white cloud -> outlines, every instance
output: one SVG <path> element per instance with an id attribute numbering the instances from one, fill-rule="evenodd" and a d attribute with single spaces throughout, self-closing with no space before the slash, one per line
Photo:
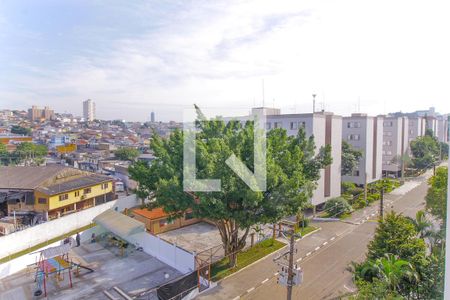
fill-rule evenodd
<path id="1" fill-rule="evenodd" d="M 96 100 L 100 117 L 108 118 L 145 119 L 153 109 L 165 119 L 180 117 L 180 108 L 197 103 L 206 107 L 229 107 L 246 108 L 261 103 L 261 79 L 265 80 L 266 104 L 272 105 L 274 99 L 276 105 L 290 111 L 310 110 L 311 93 L 319 93 L 319 102 L 325 102 L 325 108 L 341 114 L 353 112 L 360 97 L 361 109 L 374 114 L 399 110 L 412 110 L 434 105 L 439 109 L 450 110 L 447 104 L 450 94 L 447 89 L 450 48 L 445 38 L 446 28 L 450 28 L 450 22 L 444 13 L 446 4 L 442 2 L 421 3 L 412 1 L 386 1 L 370 2 L 353 0 L 313 2 L 255 1 L 238 2 L 193 2 L 182 10 L 173 12 L 162 25 L 136 38 L 122 39 L 114 44 L 110 51 L 90 56 L 79 57 L 59 70 L 41 70 L 43 75 L 23 78 L 27 93 L 56 99 L 53 106 L 60 110 L 70 110 L 66 103 L 79 102 L 78 113 L 81 109 L 81 99 L 90 98 Z M 19 98 L 23 95 L 19 90 L 15 96 Z"/>

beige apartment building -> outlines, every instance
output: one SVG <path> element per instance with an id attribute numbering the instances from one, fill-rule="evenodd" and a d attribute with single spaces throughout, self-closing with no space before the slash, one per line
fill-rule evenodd
<path id="1" fill-rule="evenodd" d="M 28 110 L 28 117 L 30 121 L 41 121 L 45 120 L 45 121 L 54 119 L 54 111 L 48 107 L 47 106 L 43 108 L 43 109 L 36 106 L 31 106 L 33 107 Z"/>
<path id="2" fill-rule="evenodd" d="M 383 116 L 373 117 L 360 113 L 356 113 L 348 117 L 343 117 L 342 135 L 342 139 L 353 146 L 356 149 L 361 150 L 362 156 L 357 169 L 350 175 L 342 175 L 342 182 L 352 182 L 356 184 L 361 185 L 379 180 L 382 176 L 383 141 Z"/>
<path id="3" fill-rule="evenodd" d="M 342 136 L 342 117 L 326 112 L 298 114 L 281 114 L 279 109 L 271 108 L 254 108 L 252 113 L 256 113 L 262 110 L 266 117 L 266 129 L 269 130 L 276 128 L 282 128 L 286 129 L 288 135 L 296 135 L 300 127 L 304 127 L 307 136 L 313 135 L 317 151 L 322 147 L 326 145 L 331 145 L 333 162 L 330 166 L 321 171 L 321 178 L 319 179 L 317 188 L 314 192 L 311 202 L 314 206 L 322 204 L 331 198 L 340 196 L 341 192 L 341 158 Z"/>
<path id="4" fill-rule="evenodd" d="M 382 170 L 387 174 L 394 175 L 400 177 L 402 168 L 401 158 L 409 152 L 409 128 L 408 117 L 404 116 L 388 116 L 384 118 L 383 125 L 383 159 Z"/>

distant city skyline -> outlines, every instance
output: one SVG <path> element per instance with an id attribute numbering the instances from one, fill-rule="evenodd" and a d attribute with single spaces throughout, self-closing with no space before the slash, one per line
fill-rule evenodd
<path id="1" fill-rule="evenodd" d="M 204 108 L 224 109 L 224 116 L 228 108 L 240 109 L 244 115 L 254 106 L 280 107 L 284 113 L 312 112 L 312 93 L 317 94 L 317 107 L 345 116 L 358 111 L 374 115 L 398 111 L 409 112 L 434 106 L 438 112 L 448 113 L 450 94 L 446 70 L 450 70 L 450 45 L 444 38 L 450 25 L 445 1 L 425 3 L 410 1 L 386 1 L 370 2 L 353 0 L 316 2 L 312 1 L 279 2 L 269 1 L 158 2 L 138 1 L 129 4 L 122 1 L 64 2 L 45 0 L 39 2 L 6 0 L 0 3 L 0 109 L 8 108 L 25 110 L 34 105 L 51 107 L 57 112 L 69 112 L 82 117 L 82 100 L 91 99 L 96 102 L 98 119 L 123 119 L 131 121 L 146 121 L 153 110 L 160 121 L 182 121 L 182 109 L 189 108 L 195 103 Z"/>

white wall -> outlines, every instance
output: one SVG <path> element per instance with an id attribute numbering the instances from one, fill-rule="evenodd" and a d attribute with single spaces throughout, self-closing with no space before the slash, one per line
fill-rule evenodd
<path id="1" fill-rule="evenodd" d="M 122 197 L 116 200 L 112 201 L 75 213 L 44 223 L 4 236 L 0 237 L 0 258 L 6 257 L 10 255 L 34 246 L 83 227 L 89 225 L 96 216 L 105 211 L 112 208 L 122 212 L 124 209 L 139 205 L 140 203 L 135 195 L 131 195 L 126 197 Z"/>
<path id="2" fill-rule="evenodd" d="M 2 264 L 0 264 L 0 279 L 1 279 L 18 272 L 25 269 L 29 266 L 34 264 L 38 261 L 39 257 L 40 251 L 48 248 L 57 246 L 61 245 L 62 241 L 58 241 L 53 243 L 36 250 L 31 253 L 24 255 Z M 85 231 L 80 233 L 81 238 L 81 242 L 87 241 L 91 238 L 91 234 L 94 233 L 97 235 L 101 233 L 102 229 L 99 225 L 89 229 Z M 75 239 L 75 234 L 71 237 Z"/>
<path id="3" fill-rule="evenodd" d="M 155 257 L 161 261 L 183 273 L 192 272 L 195 268 L 195 259 L 194 254 L 182 249 L 159 238 L 159 237 L 146 232 L 140 232 L 142 233 L 135 234 L 129 237 L 129 238 L 134 244 L 143 248 L 144 252 L 150 255 Z"/>

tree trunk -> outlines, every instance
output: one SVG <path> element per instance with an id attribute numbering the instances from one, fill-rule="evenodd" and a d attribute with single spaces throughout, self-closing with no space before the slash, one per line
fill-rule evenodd
<path id="1" fill-rule="evenodd" d="M 216 222 L 216 225 L 219 230 L 221 237 L 223 245 L 225 256 L 229 258 L 229 267 L 237 267 L 237 256 L 238 252 L 244 248 L 246 244 L 246 239 L 250 229 L 249 227 L 245 229 L 241 237 L 239 237 L 239 227 L 237 223 L 233 220 L 222 220 Z"/>

